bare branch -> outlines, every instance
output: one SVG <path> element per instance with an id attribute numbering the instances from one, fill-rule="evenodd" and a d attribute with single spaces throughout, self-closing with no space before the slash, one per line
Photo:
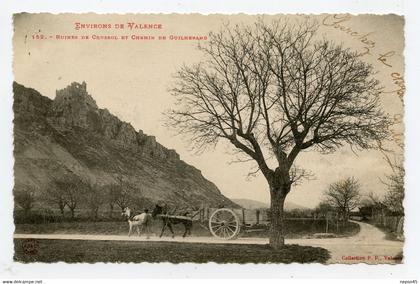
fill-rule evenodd
<path id="1" fill-rule="evenodd" d="M 261 19 L 254 25 L 226 25 L 218 32 L 211 33 L 207 44 L 198 46 L 205 59 L 199 64 L 183 67 L 176 73 L 174 86 L 171 91 L 177 100 L 177 107 L 169 111 L 167 125 L 178 130 L 179 134 L 188 136 L 199 150 L 216 145 L 222 138 L 254 160 L 270 185 L 288 187 L 299 176 L 293 167 L 294 161 L 302 150 L 312 149 L 329 154 L 347 143 L 354 149 L 377 148 L 377 142 L 390 138 L 389 127 L 391 123 L 389 117 L 380 109 L 379 96 L 382 89 L 375 77 L 372 66 L 362 61 L 358 53 L 329 41 L 317 38 L 318 23 L 307 19 L 292 21 L 273 20 L 270 24 Z M 271 170 L 266 162 L 271 156 L 276 158 L 278 166 Z"/>

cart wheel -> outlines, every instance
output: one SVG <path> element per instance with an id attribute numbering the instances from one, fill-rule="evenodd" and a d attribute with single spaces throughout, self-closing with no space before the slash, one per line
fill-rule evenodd
<path id="1" fill-rule="evenodd" d="M 210 231 L 215 238 L 226 239 L 232 239 L 238 236 L 240 229 L 240 221 L 238 217 L 232 210 L 226 208 L 218 209 L 212 213 L 209 219 L 209 227 Z"/>

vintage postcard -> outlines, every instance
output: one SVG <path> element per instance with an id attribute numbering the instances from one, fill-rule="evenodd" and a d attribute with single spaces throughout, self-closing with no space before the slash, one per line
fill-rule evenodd
<path id="1" fill-rule="evenodd" d="M 14 225 L 14 262 L 117 263 L 247 263 L 398 264 L 404 262 L 404 93 L 404 17 L 392 14 L 249 15 L 245 14 L 80 14 L 16 13 L 13 17 L 13 45 Z"/>

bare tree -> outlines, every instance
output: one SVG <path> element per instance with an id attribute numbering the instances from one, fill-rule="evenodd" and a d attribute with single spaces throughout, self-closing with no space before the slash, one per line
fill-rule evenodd
<path id="1" fill-rule="evenodd" d="M 188 134 L 198 151 L 202 151 L 208 146 L 215 146 L 221 138 L 228 141 L 249 160 L 254 161 L 267 181 L 271 198 L 271 214 L 270 245 L 276 250 L 284 244 L 283 208 L 285 199 L 293 183 L 294 163 L 300 152 L 310 148 L 327 154 L 348 143 L 355 149 L 367 149 L 375 147 L 379 141 L 389 137 L 390 118 L 381 110 L 378 100 L 381 89 L 377 80 L 373 78 L 373 67 L 362 61 L 359 54 L 327 40 L 317 39 L 318 24 L 307 21 L 292 23 L 277 21 L 267 24 L 262 19 L 252 26 L 238 25 L 232 27 L 226 24 L 220 32 L 210 34 L 207 44 L 199 47 L 204 56 L 203 62 L 195 65 L 182 67 L 177 73 L 172 93 L 177 98 L 177 108 L 169 111 L 168 125 L 174 127 L 181 134 Z"/>
<path id="2" fill-rule="evenodd" d="M 381 197 L 380 197 L 372 191 L 371 191 L 365 196 L 367 197 L 363 200 L 361 205 L 365 205 L 369 206 L 379 207 L 383 206 L 383 201 Z"/>
<path id="3" fill-rule="evenodd" d="M 75 216 L 75 210 L 80 202 L 82 201 L 87 188 L 87 184 L 82 178 L 71 172 L 69 172 L 62 175 L 54 180 L 55 187 L 50 191 L 52 194 L 51 198 L 58 204 L 61 211 L 62 215 L 64 215 L 64 209 L 66 205 L 69 208 L 71 213 L 71 217 L 74 218 Z"/>
<path id="4" fill-rule="evenodd" d="M 128 182 L 124 180 L 123 176 L 120 175 L 115 178 L 118 180 L 118 184 L 115 184 L 115 185 L 110 193 L 113 199 L 115 204 L 122 210 L 128 206 L 132 199 L 132 187 Z"/>
<path id="5" fill-rule="evenodd" d="M 91 217 L 96 220 L 98 217 L 98 213 L 100 208 L 103 203 L 104 205 L 105 199 L 104 188 L 96 184 L 92 185 L 88 184 L 86 186 L 85 202 L 91 213 Z"/>
<path id="6" fill-rule="evenodd" d="M 65 188 L 66 194 L 66 204 L 70 210 L 71 214 L 71 218 L 75 218 L 75 210 L 76 208 L 81 202 L 85 197 L 86 190 L 87 190 L 89 185 L 78 177 L 76 176 L 72 176 L 74 177 L 69 177 L 69 179 L 67 183 L 67 187 Z"/>
<path id="7" fill-rule="evenodd" d="M 14 194 L 14 199 L 16 204 L 24 210 L 25 215 L 27 215 L 33 207 L 35 202 L 34 193 L 29 187 L 25 186 L 21 186 L 19 187 L 15 187 Z"/>
<path id="8" fill-rule="evenodd" d="M 405 171 L 403 165 L 399 162 L 391 162 L 391 159 L 386 159 L 392 170 L 391 174 L 387 175 L 385 180 L 381 179 L 382 183 L 386 186 L 386 190 L 385 194 L 381 197 L 371 192 L 367 194 L 365 202 L 365 207 L 371 207 L 372 211 L 380 211 L 382 215 L 391 213 L 400 215 L 404 215 L 404 210 L 403 203 L 405 195 L 404 179 L 405 175 Z"/>
<path id="9" fill-rule="evenodd" d="M 64 191 L 65 186 L 64 182 L 57 178 L 53 180 L 53 181 L 47 189 L 44 195 L 45 200 L 46 200 L 50 203 L 57 206 L 59 209 L 62 217 L 64 217 L 65 211 L 66 202 L 65 189 Z"/>
<path id="10" fill-rule="evenodd" d="M 393 165 L 393 173 L 387 176 L 387 180 L 385 183 L 387 186 L 387 192 L 384 199 L 384 203 L 390 211 L 403 215 L 404 213 L 403 201 L 405 196 L 404 191 L 404 181 L 405 171 L 402 165 Z"/>
<path id="11" fill-rule="evenodd" d="M 109 213 L 112 217 L 114 209 L 115 205 L 116 205 L 122 210 L 128 206 L 133 200 L 132 193 L 133 189 L 131 185 L 121 179 L 123 178 L 118 178 L 119 182 L 116 184 L 110 184 L 105 186 L 104 189 L 106 202 L 108 203 L 110 209 Z"/>
<path id="12" fill-rule="evenodd" d="M 324 193 L 325 198 L 325 202 L 338 210 L 338 212 L 342 214 L 344 222 L 348 221 L 349 214 L 351 210 L 355 209 L 360 203 L 360 196 L 361 198 L 360 190 L 360 186 L 358 182 L 353 177 L 341 180 L 330 185 L 328 189 Z"/>
<path id="13" fill-rule="evenodd" d="M 105 188 L 103 189 L 106 195 L 106 199 L 110 209 L 109 215 L 111 216 L 113 215 L 114 207 L 117 202 L 118 198 L 119 200 L 120 191 L 118 188 L 118 186 L 114 184 L 110 184 L 103 187 Z"/>
<path id="14" fill-rule="evenodd" d="M 116 203 L 121 210 L 122 210 L 128 206 L 131 200 L 131 192 L 129 187 L 119 187 L 117 188 L 118 198 L 116 199 Z"/>

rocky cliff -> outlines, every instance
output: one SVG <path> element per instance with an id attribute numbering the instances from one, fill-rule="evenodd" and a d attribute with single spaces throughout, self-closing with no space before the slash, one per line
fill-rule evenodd
<path id="1" fill-rule="evenodd" d="M 98 187 L 121 184 L 121 180 L 132 189 L 134 197 L 151 202 L 166 201 L 182 205 L 236 206 L 233 202 L 226 198 L 213 183 L 204 178 L 199 170 L 181 160 L 175 150 L 167 149 L 156 141 L 155 137 L 144 134 L 141 130 L 137 131 L 128 123 L 122 121 L 105 109 L 98 108 L 94 99 L 88 94 L 85 83 L 73 83 L 64 89 L 56 91 L 56 96 L 54 100 L 43 96 L 35 90 L 14 83 L 14 126 L 15 188 L 24 187 L 33 189 L 42 207 L 42 195 L 48 187 L 52 187 L 52 180 L 63 173 L 70 171 Z"/>

